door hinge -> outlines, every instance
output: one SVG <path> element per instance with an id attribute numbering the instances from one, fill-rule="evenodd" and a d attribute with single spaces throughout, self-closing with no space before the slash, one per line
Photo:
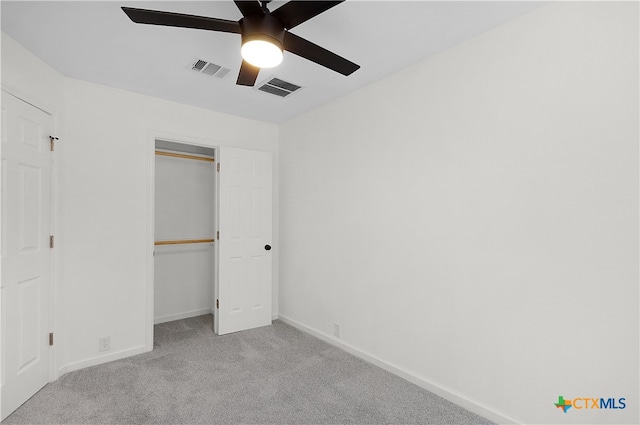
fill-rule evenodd
<path id="1" fill-rule="evenodd" d="M 220 172 L 220 162 L 218 162 L 217 165 L 217 172 Z"/>
<path id="2" fill-rule="evenodd" d="M 49 135 L 50 143 L 50 151 L 54 151 L 55 149 L 55 140 L 60 140 L 58 139 L 60 138 Z"/>
<path id="3" fill-rule="evenodd" d="M 216 309 L 219 309 L 219 299 L 216 299 Z"/>
<path id="4" fill-rule="evenodd" d="M 216 239 L 219 240 L 220 240 L 220 231 L 217 231 L 216 235 Z"/>
<path id="5" fill-rule="evenodd" d="M 49 346 L 53 346 L 54 344 L 54 335 L 53 333 L 49 333 Z"/>
<path id="6" fill-rule="evenodd" d="M 55 236 L 51 235 L 50 234 L 49 243 L 50 248 L 54 248 L 54 237 Z"/>

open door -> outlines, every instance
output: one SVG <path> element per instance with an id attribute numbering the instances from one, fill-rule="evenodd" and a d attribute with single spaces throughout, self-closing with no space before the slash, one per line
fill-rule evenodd
<path id="1" fill-rule="evenodd" d="M 48 382 L 50 354 L 49 342 L 50 298 L 50 230 L 51 156 L 49 140 L 52 120 L 51 116 L 31 105 L 7 93 L 2 91 L 2 251 L 0 295 L 1 303 L 1 384 L 0 417 L 4 419 Z"/>
<path id="2" fill-rule="evenodd" d="M 271 153 L 221 147 L 219 154 L 219 228 L 218 247 L 219 271 L 216 292 L 216 311 L 214 326 L 216 334 L 224 334 L 271 324 L 272 304 L 272 159 Z"/>

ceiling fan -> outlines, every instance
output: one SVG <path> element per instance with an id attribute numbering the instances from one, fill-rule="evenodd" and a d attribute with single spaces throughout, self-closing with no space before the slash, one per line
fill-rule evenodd
<path id="1" fill-rule="evenodd" d="M 291 29 L 339 4 L 345 0 L 331 1 L 290 1 L 272 12 L 266 7 L 270 0 L 259 2 L 255 0 L 242 1 L 233 0 L 244 17 L 237 21 L 169 12 L 123 7 L 121 8 L 133 22 L 138 23 L 198 29 L 241 34 L 241 53 L 243 58 L 236 85 L 253 86 L 261 69 L 276 66 L 281 62 L 285 50 L 325 67 L 347 76 L 356 71 L 360 66 L 340 56 L 290 32 Z"/>

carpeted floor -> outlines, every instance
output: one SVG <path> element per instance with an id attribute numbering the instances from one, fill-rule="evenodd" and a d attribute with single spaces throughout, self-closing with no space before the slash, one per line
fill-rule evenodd
<path id="1" fill-rule="evenodd" d="M 155 325 L 155 349 L 149 353 L 69 373 L 45 387 L 5 420 L 3 424 L 230 424 L 236 423 L 255 424 L 488 424 L 492 423 L 396 376 L 278 321 L 270 326 L 223 336 L 213 335 L 210 315 Z"/>

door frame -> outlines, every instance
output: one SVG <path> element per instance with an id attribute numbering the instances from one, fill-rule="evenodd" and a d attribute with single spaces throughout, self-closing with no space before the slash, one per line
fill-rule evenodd
<path id="1" fill-rule="evenodd" d="M 155 231 L 155 142 L 159 140 L 187 145 L 210 148 L 215 150 L 215 159 L 217 164 L 221 145 L 213 140 L 154 130 L 149 130 L 147 140 L 148 175 L 147 202 L 147 219 L 146 254 L 147 258 L 146 273 L 147 277 L 146 288 L 145 338 L 145 352 L 153 351 L 154 321 L 155 270 L 154 272 Z M 218 240 L 214 244 L 214 264 L 213 299 L 217 298 L 218 276 Z M 214 227 L 219 230 L 219 216 L 218 212 L 219 202 L 219 179 L 216 175 L 215 188 L 216 192 L 213 208 L 215 215 Z M 212 314 L 215 308 L 212 304 Z"/>
<path id="2" fill-rule="evenodd" d="M 60 303 L 56 295 L 62 293 L 57 278 L 58 249 L 50 249 L 49 264 L 49 291 L 47 295 L 49 307 L 48 327 L 50 333 L 54 333 L 54 344 L 49 347 L 48 382 L 54 382 L 62 373 L 57 360 L 63 357 L 63 352 L 60 341 L 63 340 L 64 331 L 61 325 L 63 319 L 57 319 Z M 57 135 L 59 130 L 58 113 L 54 107 L 46 102 L 26 94 L 8 82 L 2 80 L 0 87 L 0 96 L 12 96 L 26 103 L 50 116 L 53 135 Z M 57 219 L 58 181 L 56 155 L 52 154 L 50 158 L 51 170 L 49 178 L 50 182 L 49 221 L 50 235 L 57 235 Z M 0 208 L 0 220 L 2 220 L 2 208 Z M 0 203 L 3 201 L 0 196 Z"/>

